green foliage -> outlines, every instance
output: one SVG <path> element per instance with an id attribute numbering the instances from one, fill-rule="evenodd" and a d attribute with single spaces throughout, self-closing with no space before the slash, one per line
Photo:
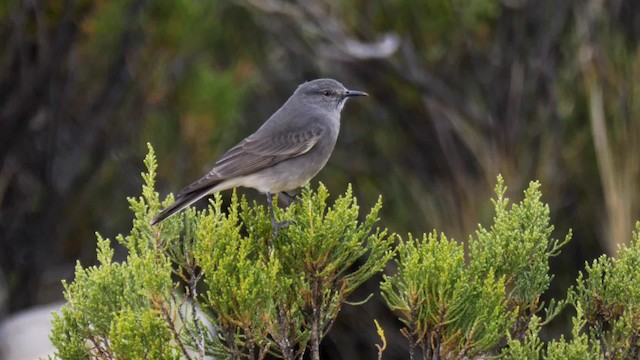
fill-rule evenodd
<path id="1" fill-rule="evenodd" d="M 524 337 L 528 327 L 539 325 L 539 320 L 530 318 L 544 307 L 539 301 L 540 296 L 546 291 L 552 278 L 549 274 L 549 258 L 558 254 L 561 247 L 570 240 L 570 234 L 561 242 L 550 237 L 554 227 L 550 225 L 549 208 L 540 201 L 541 195 L 538 182 L 532 182 L 524 194 L 524 199 L 508 209 L 509 200 L 504 197 L 506 190 L 503 180 L 499 175 L 495 190 L 497 198 L 493 201 L 496 213 L 493 225 L 488 229 L 481 227 L 469 241 L 469 264 L 465 264 L 463 246 L 433 232 L 420 241 L 410 237 L 398 246 L 399 256 L 396 262 L 399 273 L 384 278 L 381 287 L 383 296 L 390 308 L 397 312 L 406 326 L 402 333 L 409 339 L 412 353 L 415 346 L 420 346 L 425 357 L 453 357 L 472 356 L 487 353 L 497 347 L 499 343 L 507 334 L 518 339 Z M 536 353 L 541 346 L 539 342 L 529 342 L 512 351 L 517 354 Z M 562 308 L 554 300 L 547 310 L 547 321 L 557 314 Z"/>
<path id="2" fill-rule="evenodd" d="M 568 300 L 577 311 L 573 319 L 572 339 L 568 341 L 562 337 L 558 340 L 549 342 L 545 351 L 538 335 L 540 328 L 540 319 L 534 315 L 528 325 L 528 330 L 523 341 L 510 339 L 507 347 L 501 354 L 502 359 L 595 359 L 636 359 L 640 354 L 640 299 L 639 295 L 640 281 L 640 222 L 637 222 L 633 240 L 629 247 L 623 245 L 619 249 L 618 260 L 604 255 L 587 265 L 584 273 L 579 274 L 576 285 L 569 290 Z"/>
<path id="3" fill-rule="evenodd" d="M 166 257 L 158 256 L 156 238 L 150 228 L 147 213 L 150 203 L 157 203 L 157 195 L 153 190 L 156 165 L 154 153 L 151 149 L 144 161 L 150 173 L 144 174 L 143 199 L 128 199 L 136 215 L 131 235 L 117 238 L 129 251 L 126 261 L 119 263 L 113 262 L 113 252 L 110 241 L 98 235 L 97 265 L 85 268 L 77 263 L 75 278 L 72 284 L 64 283 L 66 304 L 60 314 L 54 314 L 51 341 L 58 350 L 56 356 L 63 359 L 95 358 L 147 358 L 168 359 L 177 358 L 179 354 L 176 344 L 170 342 L 171 335 L 153 298 L 169 298 L 173 286 L 171 264 Z"/>
<path id="4" fill-rule="evenodd" d="M 232 198 L 228 214 L 223 213 L 221 196 L 216 196 L 207 214 L 201 218 L 197 234 L 199 239 L 194 255 L 205 273 L 204 281 L 208 288 L 203 304 L 213 315 L 210 319 L 223 334 L 220 351 L 244 353 L 255 345 L 261 353 L 274 346 L 277 353 L 286 358 L 301 357 L 309 341 L 314 349 L 331 326 L 347 297 L 363 282 L 374 274 L 381 271 L 392 255 L 391 246 L 394 240 L 383 230 L 373 230 L 382 202 L 378 202 L 362 222 L 358 222 L 359 209 L 350 189 L 329 208 L 327 201 L 329 193 L 321 184 L 316 192 L 304 188 L 299 202 L 293 204 L 285 210 L 276 209 L 276 216 L 293 224 L 282 230 L 271 248 L 268 243 L 272 235 L 268 215 L 265 208 Z M 366 260 L 355 264 L 366 255 Z M 244 348 L 233 348 L 241 343 Z"/>
<path id="5" fill-rule="evenodd" d="M 65 297 L 68 302 L 54 319 L 51 340 L 58 350 L 55 356 L 65 359 L 90 358 L 201 358 L 213 354 L 223 358 L 263 358 L 270 353 L 289 359 L 302 358 L 308 346 L 319 355 L 319 343 L 330 328 L 348 297 L 359 285 L 381 270 L 393 255 L 392 246 L 394 238 L 375 226 L 381 205 L 380 200 L 360 222 L 359 208 L 350 188 L 330 206 L 328 190 L 321 184 L 317 191 L 305 187 L 299 201 L 284 209 L 277 209 L 276 216 L 291 222 L 271 245 L 271 226 L 267 209 L 234 196 L 228 209 L 223 209 L 221 195 L 216 195 L 207 210 L 200 212 L 190 209 L 184 214 L 167 219 L 157 227 L 150 227 L 149 220 L 161 207 L 155 188 L 156 162 L 151 146 L 145 161 L 148 172 L 142 175 L 144 182 L 141 198 L 128 200 L 135 215 L 130 235 L 116 238 L 129 251 L 126 260 L 121 263 L 112 262 L 113 250 L 109 241 L 98 236 L 98 265 L 86 268 L 78 264 L 74 282 L 65 286 Z M 167 206 L 173 200 L 170 195 L 162 204 Z M 211 325 L 206 327 L 203 315 Z"/>
<path id="6" fill-rule="evenodd" d="M 569 291 L 569 301 L 575 307 L 584 311 L 579 311 L 580 319 L 586 323 L 591 338 L 598 341 L 602 346 L 602 351 L 606 359 L 630 359 L 640 357 L 640 222 L 637 221 L 632 243 L 628 246 L 621 245 L 618 250 L 618 259 L 603 256 L 593 261 L 592 265 L 586 264 L 585 273 L 580 273 L 576 285 Z"/>
<path id="7" fill-rule="evenodd" d="M 322 329 L 330 326 L 330 319 L 334 318 L 342 302 L 364 281 L 382 270 L 393 255 L 391 248 L 395 236 L 387 236 L 387 231 L 375 227 L 382 204 L 381 198 L 365 217 L 363 222 L 358 222 L 359 207 L 350 186 L 344 195 L 338 197 L 333 206 L 328 206 L 327 202 L 329 195 L 328 190 L 321 184 L 316 193 L 304 190 L 300 202 L 291 206 L 281 213 L 280 218 L 293 219 L 295 225 L 287 228 L 275 243 L 275 252 L 287 274 L 293 278 L 303 275 L 300 291 L 307 310 L 311 310 L 313 302 L 326 300 L 329 306 L 323 311 L 321 325 Z M 349 271 L 366 255 L 366 259 L 358 265 L 354 272 Z M 326 289 L 321 293 L 317 293 L 321 289 Z M 321 298 L 313 299 L 320 294 Z"/>
<path id="8" fill-rule="evenodd" d="M 540 359 L 543 346 L 543 344 L 538 336 L 541 327 L 540 323 L 541 319 L 537 316 L 533 316 L 528 325 L 528 329 L 522 342 L 514 339 L 509 339 L 507 348 L 501 353 L 501 359 L 535 360 Z"/>
<path id="9" fill-rule="evenodd" d="M 549 285 L 548 262 L 570 238 L 570 234 L 562 241 L 552 239 L 548 207 L 540 201 L 539 183 L 533 182 L 524 193 L 524 199 L 510 207 L 502 177 L 497 178 L 494 224 L 487 229 L 481 226 L 469 243 L 469 260 L 465 261 L 464 246 L 433 231 L 419 239 L 410 235 L 391 250 L 396 236 L 388 236 L 386 230 L 376 228 L 381 200 L 359 221 L 360 210 L 350 188 L 330 205 L 327 187 L 304 188 L 299 200 L 285 209 L 275 208 L 277 220 L 291 222 L 273 239 L 268 209 L 233 195 L 226 210 L 220 194 L 215 195 L 208 208 L 200 213 L 192 208 L 151 228 L 149 219 L 174 199 L 171 195 L 161 203 L 154 189 L 157 166 L 153 150 L 149 145 L 141 197 L 128 199 L 134 216 L 131 234 L 115 238 L 128 252 L 124 262 L 114 262 L 111 242 L 97 234 L 97 266 L 85 267 L 77 264 L 75 281 L 64 284 L 67 303 L 54 317 L 51 338 L 58 359 L 106 358 L 201 359 L 208 355 L 234 359 L 264 359 L 269 353 L 286 359 L 301 359 L 310 348 L 313 358 L 319 358 L 319 345 L 351 293 L 366 280 L 383 269 L 396 252 L 397 274 L 384 277 L 380 286 L 384 300 L 406 326 L 401 332 L 409 339 L 411 359 L 419 346 L 424 358 L 470 358 L 494 353 L 503 359 L 624 359 L 638 357 L 640 344 L 640 221 L 630 246 L 620 246 L 618 260 L 603 256 L 587 265 L 567 299 L 576 308 L 571 339 L 560 338 L 545 345 L 539 338 L 541 327 L 562 308 L 554 302 L 548 307 L 545 321 L 536 315 L 544 306 L 538 300 Z"/>
<path id="10" fill-rule="evenodd" d="M 412 348 L 420 345 L 428 358 L 435 354 L 447 358 L 452 356 L 459 357 L 476 355 L 487 351 L 495 346 L 504 334 L 513 317 L 506 307 L 504 279 L 496 279 L 491 272 L 488 276 L 479 277 L 466 266 L 464 261 L 463 246 L 452 240 L 447 240 L 443 234 L 439 240 L 437 233 L 433 232 L 420 241 L 410 236 L 407 241 L 401 241 L 398 247 L 399 256 L 396 262 L 399 272 L 393 276 L 385 276 L 381 285 L 382 295 L 391 309 L 398 312 L 406 327 L 403 333 L 410 340 Z"/>
<path id="11" fill-rule="evenodd" d="M 256 238 L 249 231 L 249 237 L 242 234 L 243 227 L 239 217 L 239 201 L 234 194 L 228 214 L 223 213 L 221 196 L 217 194 L 208 213 L 202 217 L 196 233 L 198 240 L 193 252 L 197 263 L 201 266 L 207 290 L 202 299 L 203 308 L 210 311 L 210 319 L 220 331 L 224 340 L 217 352 L 236 353 L 247 352 L 252 353 L 254 346 L 258 347 L 261 354 L 271 346 L 268 340 L 269 324 L 274 321 L 275 298 L 278 290 L 285 290 L 278 286 L 280 274 L 278 260 L 274 258 L 261 258 L 266 251 L 263 238 Z M 244 349 L 237 349 L 236 340 L 240 344 L 245 341 Z"/>
<path id="12" fill-rule="evenodd" d="M 299 298 L 297 305 L 303 318 L 303 322 L 318 329 L 320 336 L 324 336 L 333 323 L 342 305 L 353 291 L 366 280 L 382 270 L 393 255 L 391 248 L 394 241 L 394 236 L 387 236 L 387 231 L 374 227 L 382 204 L 381 198 L 365 217 L 363 222 L 358 222 L 359 207 L 350 186 L 345 194 L 339 197 L 332 206 L 328 206 L 327 201 L 330 193 L 321 184 L 316 193 L 304 190 L 300 203 L 291 206 L 279 216 L 285 219 L 293 219 L 295 226 L 288 227 L 274 245 L 276 257 L 281 261 L 283 270 Z"/>
<path id="13" fill-rule="evenodd" d="M 521 360 L 528 359 L 535 360 L 539 359 L 552 360 L 596 360 L 603 359 L 598 343 L 593 341 L 585 334 L 581 332 L 585 323 L 582 319 L 582 310 L 578 308 L 578 313 L 573 319 L 572 339 L 568 342 L 563 336 L 558 340 L 549 341 L 546 352 L 538 335 L 541 328 L 541 319 L 534 315 L 529 323 L 525 338 L 521 341 L 510 339 L 508 345 L 500 355 L 500 359 L 508 359 Z"/>
<path id="14" fill-rule="evenodd" d="M 561 360 L 565 359 L 572 360 L 596 360 L 603 359 L 598 342 L 591 340 L 588 335 L 581 332 L 585 324 L 582 309 L 578 307 L 576 316 L 573 318 L 572 341 L 566 341 L 563 336 L 557 341 L 552 341 L 549 343 L 545 359 L 554 360 Z"/>
<path id="15" fill-rule="evenodd" d="M 506 285 L 509 290 L 508 296 L 509 308 L 518 310 L 518 320 L 513 330 L 518 337 L 526 328 L 522 326 L 529 322 L 530 315 L 538 312 L 544 306 L 539 302 L 540 297 L 549 287 L 552 277 L 549 273 L 549 258 L 558 255 L 561 249 L 571 238 L 570 231 L 562 242 L 551 237 L 554 227 L 550 223 L 549 206 L 541 202 L 540 184 L 532 181 L 524 193 L 524 199 L 508 209 L 509 199 L 504 197 L 507 189 L 501 176 L 498 176 L 495 189 L 496 199 L 492 199 L 495 209 L 494 223 L 488 230 L 481 226 L 476 232 L 475 238 L 470 238 L 470 265 L 474 273 L 487 274 L 492 271 L 497 276 L 504 276 Z M 554 302 L 549 305 L 547 322 L 562 308 Z"/>

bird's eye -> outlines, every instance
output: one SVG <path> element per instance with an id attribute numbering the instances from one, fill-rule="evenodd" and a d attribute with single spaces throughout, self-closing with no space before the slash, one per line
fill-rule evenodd
<path id="1" fill-rule="evenodd" d="M 332 91 L 327 89 L 328 90 L 324 90 L 323 93 L 324 96 L 328 96 L 327 97 L 332 95 Z"/>

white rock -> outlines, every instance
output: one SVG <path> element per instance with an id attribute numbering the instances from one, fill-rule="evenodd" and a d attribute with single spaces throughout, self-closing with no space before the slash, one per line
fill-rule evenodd
<path id="1" fill-rule="evenodd" d="M 3 321 L 0 325 L 0 359 L 7 360 L 33 360 L 53 354 L 55 350 L 48 337 L 52 327 L 51 322 L 52 317 L 51 311 L 59 311 L 63 303 L 53 303 L 36 307 L 14 314 Z"/>

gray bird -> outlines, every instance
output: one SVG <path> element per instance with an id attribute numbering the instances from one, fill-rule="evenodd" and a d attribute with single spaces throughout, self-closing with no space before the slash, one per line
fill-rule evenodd
<path id="1" fill-rule="evenodd" d="M 275 112 L 258 130 L 225 153 L 216 163 L 210 172 L 179 192 L 174 203 L 161 212 L 150 221 L 152 225 L 160 222 L 185 208 L 209 194 L 241 186 L 255 189 L 266 194 L 275 238 L 279 228 L 287 224 L 275 222 L 272 200 L 273 194 L 284 193 L 298 188 L 309 182 L 326 164 L 334 148 L 340 128 L 340 113 L 349 97 L 360 96 L 368 96 L 365 92 L 346 89 L 340 82 L 332 79 L 317 79 L 300 85 L 282 107 Z"/>

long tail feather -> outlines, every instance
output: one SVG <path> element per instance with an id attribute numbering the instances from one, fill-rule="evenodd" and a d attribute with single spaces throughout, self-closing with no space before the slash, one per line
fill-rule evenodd
<path id="1" fill-rule="evenodd" d="M 151 220 L 150 224 L 154 225 L 162 221 L 179 212 L 190 205 L 207 195 L 210 189 L 206 188 L 199 191 L 188 193 L 182 196 L 175 200 L 173 204 L 163 210 Z"/>

